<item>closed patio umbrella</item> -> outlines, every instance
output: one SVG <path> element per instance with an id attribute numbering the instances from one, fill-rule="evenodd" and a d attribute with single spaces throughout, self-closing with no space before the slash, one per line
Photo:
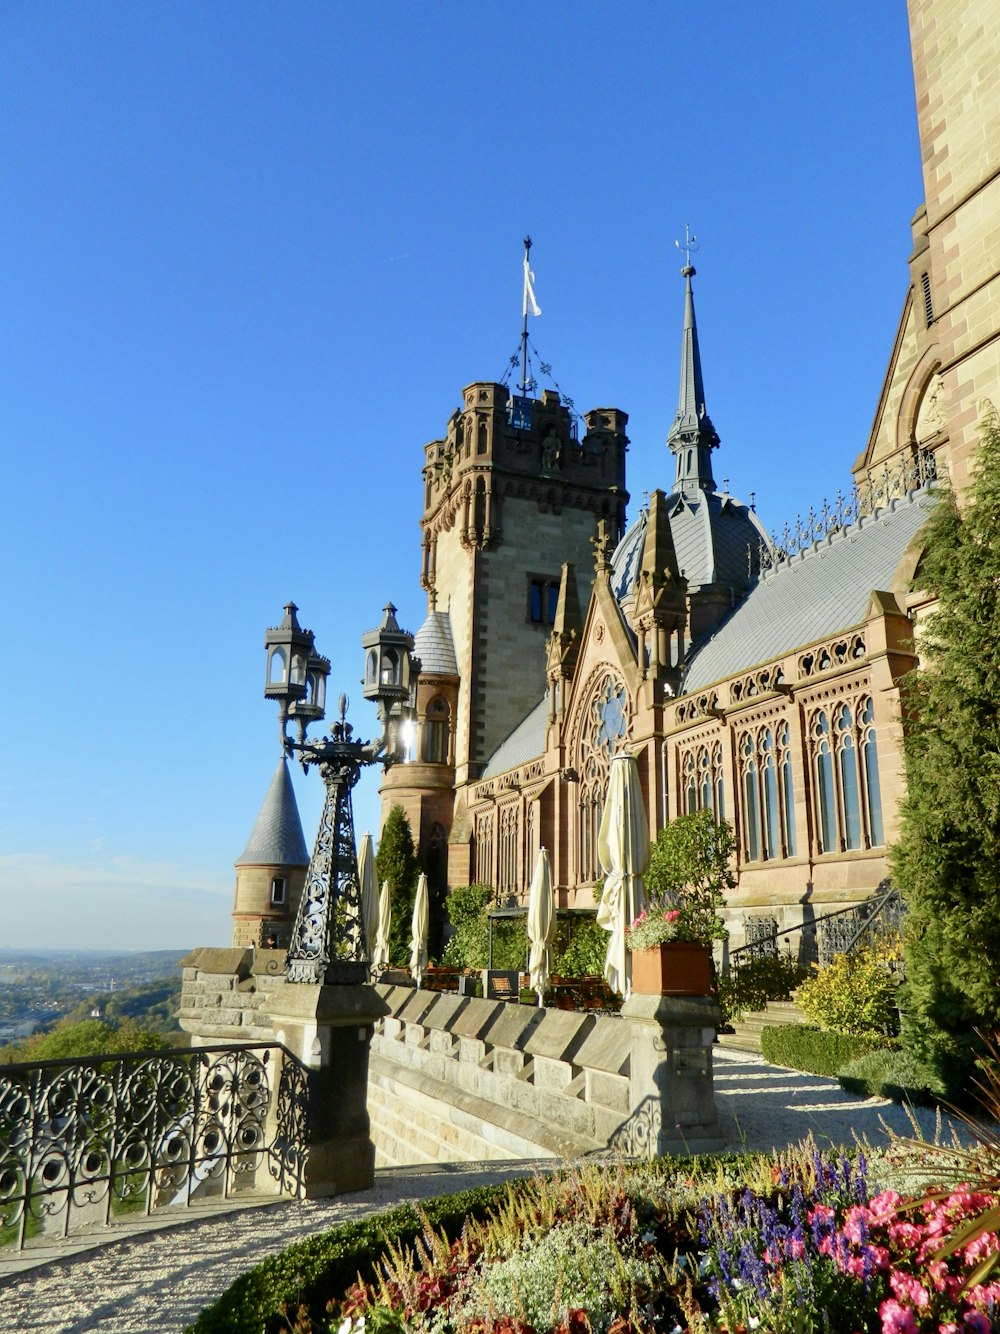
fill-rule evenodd
<path id="1" fill-rule="evenodd" d="M 554 933 L 555 917 L 549 857 L 546 849 L 541 848 L 537 857 L 529 890 L 527 925 L 530 946 L 529 973 L 530 987 L 537 992 L 539 1006 L 543 1005 L 543 994 L 548 985 L 551 959 L 551 945 Z"/>
<path id="2" fill-rule="evenodd" d="M 421 984 L 422 977 L 427 964 L 427 945 L 429 921 L 429 897 L 426 873 L 420 873 L 414 903 L 412 922 L 410 971 L 417 987 Z"/>
<path id="3" fill-rule="evenodd" d="M 360 917 L 365 958 L 370 962 L 374 959 L 379 913 L 379 902 L 375 868 L 375 857 L 372 837 L 370 833 L 365 833 L 362 837 L 358 857 L 358 870 L 360 897 Z"/>
<path id="4" fill-rule="evenodd" d="M 375 947 L 372 959 L 372 971 L 379 974 L 389 967 L 391 916 L 391 898 L 388 880 L 384 880 L 382 886 L 378 906 L 378 921 Z"/>
<path id="5" fill-rule="evenodd" d="M 610 934 L 604 975 L 611 989 L 626 997 L 630 989 L 630 972 L 625 941 L 625 929 L 644 907 L 646 902 L 642 876 L 648 868 L 650 857 L 650 838 L 638 770 L 634 757 L 623 753 L 612 758 L 607 797 L 598 837 L 598 856 L 607 878 L 597 916 L 598 924 Z"/>

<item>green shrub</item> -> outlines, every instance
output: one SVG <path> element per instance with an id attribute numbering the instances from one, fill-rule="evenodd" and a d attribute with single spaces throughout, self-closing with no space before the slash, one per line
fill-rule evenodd
<path id="1" fill-rule="evenodd" d="M 375 1268 L 388 1242 L 398 1246 L 411 1243 L 422 1233 L 424 1224 L 412 1206 L 404 1205 L 367 1219 L 349 1223 L 290 1247 L 243 1274 L 187 1329 L 190 1334 L 287 1334 L 290 1325 L 278 1309 L 282 1303 L 309 1305 L 318 1327 L 323 1327 L 326 1302 L 331 1294 L 343 1292 L 360 1276 L 365 1282 L 374 1276 Z M 452 1241 L 460 1234 L 467 1217 L 481 1219 L 506 1192 L 519 1189 L 524 1183 L 505 1183 L 470 1190 L 424 1202 L 421 1210 L 434 1228 L 444 1231 Z"/>
<path id="2" fill-rule="evenodd" d="M 875 1035 L 856 1035 L 833 1032 L 806 1025 L 778 1025 L 764 1028 L 761 1033 L 761 1050 L 766 1061 L 814 1074 L 833 1077 L 849 1062 L 869 1052 L 885 1047 L 889 1039 Z"/>
<path id="3" fill-rule="evenodd" d="M 944 1089 L 933 1069 L 905 1050 L 882 1050 L 873 1051 L 848 1062 L 839 1072 L 840 1083 L 846 1090 L 864 1097 L 885 1097 L 894 1101 L 928 1105 L 936 1102 L 944 1093 Z"/>
<path id="4" fill-rule="evenodd" d="M 448 941 L 442 956 L 442 964 L 451 967 L 477 969 L 486 967 L 488 958 L 488 923 L 487 912 L 493 901 L 493 889 L 487 884 L 477 882 L 472 884 L 454 887 L 449 892 L 445 904 L 447 915 L 454 933 Z"/>
<path id="5" fill-rule="evenodd" d="M 887 965 L 898 955 L 898 949 L 878 950 L 864 948 L 851 955 L 839 955 L 828 966 L 814 966 L 815 973 L 798 987 L 796 1004 L 810 1020 L 824 1029 L 846 1034 L 862 1035 L 879 1034 L 891 1036 L 898 1033 L 897 984 Z"/>
<path id="6" fill-rule="evenodd" d="M 568 977 L 602 976 L 608 950 L 609 934 L 597 924 L 596 919 L 589 918 L 575 924 L 571 941 L 563 950 L 555 953 L 551 970 L 552 974 Z"/>
<path id="7" fill-rule="evenodd" d="M 724 1023 L 730 1024 L 741 1018 L 745 1012 L 763 1009 L 769 1000 L 787 1000 L 807 975 L 807 970 L 796 962 L 787 954 L 772 953 L 755 957 L 724 974 L 718 981 L 717 999 L 723 1014 Z"/>

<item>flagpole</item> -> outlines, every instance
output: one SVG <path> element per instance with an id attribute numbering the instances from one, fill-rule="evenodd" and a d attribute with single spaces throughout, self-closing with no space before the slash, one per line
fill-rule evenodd
<path id="1" fill-rule="evenodd" d="M 527 390 L 527 358 L 528 336 L 528 296 L 527 287 L 525 286 L 523 297 L 523 321 L 521 341 L 521 359 L 522 365 L 521 396 L 525 398 Z M 532 241 L 530 235 L 524 237 L 524 265 L 526 275 L 529 267 L 529 257 Z"/>

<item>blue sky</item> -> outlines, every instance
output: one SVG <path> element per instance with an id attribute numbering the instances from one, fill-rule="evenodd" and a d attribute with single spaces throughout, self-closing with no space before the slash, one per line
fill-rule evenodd
<path id="1" fill-rule="evenodd" d="M 0 8 L 0 447 L 4 496 L 5 648 L 0 676 L 0 945 L 159 948 L 228 943 L 234 870 L 278 757 L 274 707 L 263 700 L 263 632 L 292 597 L 333 666 L 329 690 L 351 694 L 356 730 L 370 735 L 375 713 L 360 697 L 360 639 L 390 597 L 414 631 L 426 612 L 419 581 L 422 445 L 440 435 L 465 383 L 502 376 L 520 330 L 521 238 L 530 231 L 540 317 L 532 321 L 532 342 L 579 409 L 616 405 L 630 413 L 629 507 L 673 476 L 663 442 L 676 402 L 683 286 L 674 242 L 689 221 L 699 240 L 695 286 L 708 407 L 722 440 L 715 471 L 774 528 L 844 485 L 868 434 L 906 287 L 910 218 L 923 198 L 904 0 L 792 6 L 762 0 L 650 3 L 239 3 L 185 4 L 41 0 Z M 308 841 L 322 803 L 318 776 L 295 776 Z M 376 783 L 366 777 L 355 800 L 356 830 L 378 829 Z"/>

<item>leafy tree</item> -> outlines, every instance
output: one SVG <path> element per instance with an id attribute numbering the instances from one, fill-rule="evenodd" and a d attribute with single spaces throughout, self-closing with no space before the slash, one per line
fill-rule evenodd
<path id="1" fill-rule="evenodd" d="M 644 879 L 647 896 L 653 906 L 670 906 L 679 908 L 698 937 L 706 943 L 727 938 L 728 932 L 721 915 L 726 901 L 725 891 L 735 887 L 736 878 L 730 862 L 736 847 L 732 827 L 725 821 L 716 823 L 710 810 L 680 816 L 662 828 L 651 851 L 650 867 Z"/>
<path id="2" fill-rule="evenodd" d="M 0 1049 L 0 1064 L 88 1057 L 131 1052 L 164 1050 L 169 1045 L 162 1036 L 128 1018 L 119 1026 L 96 1019 L 85 1019 L 78 1022 L 63 1020 L 51 1031 L 34 1034 L 23 1042 Z"/>
<path id="3" fill-rule="evenodd" d="M 389 883 L 392 914 L 390 938 L 390 963 L 397 968 L 409 966 L 413 908 L 419 871 L 411 827 L 403 806 L 398 804 L 391 809 L 383 827 L 375 861 L 377 881 L 380 889 L 385 880 Z"/>
<path id="4" fill-rule="evenodd" d="M 922 666 L 904 685 L 904 754 L 908 789 L 901 808 L 901 838 L 892 852 L 893 872 L 908 907 L 905 943 L 906 979 L 901 1005 L 903 1040 L 910 1051 L 930 1065 L 953 1095 L 966 1089 L 979 1044 L 974 1030 L 1000 1030 L 1000 581 L 1000 427 L 994 412 L 984 426 L 975 474 L 963 508 L 949 491 L 942 496 L 925 530 L 926 548 L 916 578 L 920 586 L 937 598 L 936 608 L 921 628 L 919 647 Z"/>
<path id="5" fill-rule="evenodd" d="M 444 951 L 443 962 L 449 966 L 463 968 L 485 968 L 488 960 L 488 911 L 493 903 L 493 890 L 489 885 L 477 882 L 469 885 L 452 887 L 447 897 L 446 908 L 453 932 Z"/>

